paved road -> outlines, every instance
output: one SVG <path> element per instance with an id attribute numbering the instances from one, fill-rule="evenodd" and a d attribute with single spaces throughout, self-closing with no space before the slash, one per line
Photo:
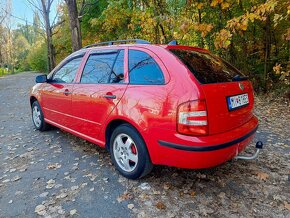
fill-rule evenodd
<path id="1" fill-rule="evenodd" d="M 44 132 L 35 131 L 31 119 L 28 95 L 29 89 L 34 83 L 35 73 L 22 73 L 0 78 L 0 217 L 36 217 L 40 214 L 49 217 L 67 217 L 71 215 L 82 217 L 196 217 L 204 216 L 223 217 L 289 217 L 290 203 L 289 178 L 289 133 L 290 113 L 288 108 L 280 104 L 271 104 L 263 99 L 257 101 L 256 112 L 260 120 L 260 127 L 255 140 L 263 140 L 267 145 L 257 161 L 243 161 L 229 162 L 215 168 L 203 171 L 193 170 L 187 170 L 165 167 L 156 167 L 150 176 L 138 181 L 131 181 L 119 176 L 112 165 L 107 152 L 90 143 L 57 129 Z M 246 152 L 253 151 L 250 145 Z"/>
<path id="2" fill-rule="evenodd" d="M 34 211 L 37 205 L 44 205 L 45 209 L 40 211 L 48 215 L 56 216 L 63 215 L 69 215 L 70 211 L 76 209 L 78 214 L 82 217 L 129 217 L 131 212 L 126 205 L 133 202 L 125 201 L 121 203 L 116 202 L 117 197 L 123 193 L 125 189 L 121 182 L 118 182 L 119 176 L 110 163 L 108 152 L 82 140 L 56 129 L 43 133 L 34 130 L 31 118 L 28 93 L 30 88 L 34 83 L 35 74 L 31 73 L 20 73 L 22 74 L 8 76 L 4 78 L 0 78 L 0 120 L 0 217 L 33 217 L 37 215 Z"/>

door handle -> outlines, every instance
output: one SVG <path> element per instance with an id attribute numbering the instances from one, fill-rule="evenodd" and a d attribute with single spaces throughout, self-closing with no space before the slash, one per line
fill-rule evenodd
<path id="1" fill-rule="evenodd" d="M 106 94 L 108 95 L 103 95 L 104 98 L 111 99 L 116 99 L 116 96 L 114 95 L 110 95 Z"/>
<path id="2" fill-rule="evenodd" d="M 64 95 L 69 96 L 67 95 L 72 94 L 72 92 L 70 92 L 67 88 L 64 92 Z"/>

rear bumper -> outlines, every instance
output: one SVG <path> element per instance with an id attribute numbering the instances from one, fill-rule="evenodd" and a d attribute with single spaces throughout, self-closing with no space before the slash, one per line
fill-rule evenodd
<path id="1" fill-rule="evenodd" d="M 237 139 L 232 140 L 232 141 L 221 144 L 216 145 L 204 146 L 186 146 L 178 144 L 168 142 L 160 140 L 158 141 L 159 145 L 167 147 L 185 151 L 204 152 L 220 150 L 228 147 L 233 146 L 237 144 L 242 142 L 252 136 L 257 131 L 258 127 L 258 126 L 245 135 Z"/>
<path id="2" fill-rule="evenodd" d="M 252 119 L 242 126 L 227 132 L 209 136 L 198 137 L 186 136 L 174 132 L 170 132 L 167 130 L 155 130 L 151 139 L 155 141 L 155 143 L 152 142 L 146 145 L 151 145 L 153 146 L 148 146 L 150 155 L 153 163 L 156 164 L 172 166 L 182 168 L 191 168 L 195 169 L 202 168 L 207 168 L 219 165 L 235 157 L 249 145 L 253 138 L 258 127 L 258 121 L 255 115 Z M 158 133 L 158 136 L 155 134 Z"/>

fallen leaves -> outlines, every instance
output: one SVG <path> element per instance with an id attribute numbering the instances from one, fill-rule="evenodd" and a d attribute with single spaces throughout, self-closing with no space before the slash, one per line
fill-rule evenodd
<path id="1" fill-rule="evenodd" d="M 289 203 L 285 201 L 284 203 L 284 207 L 290 211 L 290 203 Z"/>
<path id="2" fill-rule="evenodd" d="M 46 207 L 45 206 L 41 204 L 41 205 L 36 206 L 35 210 L 35 214 L 36 213 L 39 215 L 43 216 L 46 212 L 46 209 L 45 211 Z"/>
<path id="3" fill-rule="evenodd" d="M 55 185 L 55 180 L 51 179 L 48 181 L 47 180 L 47 184 L 46 188 L 48 189 L 52 189 Z"/>
<path id="4" fill-rule="evenodd" d="M 165 190 L 169 190 L 171 188 L 171 184 L 169 183 L 165 183 L 163 186 L 163 187 Z"/>
<path id="5" fill-rule="evenodd" d="M 269 174 L 262 172 L 257 172 L 257 178 L 260 180 L 265 181 L 269 178 Z"/>
<path id="6" fill-rule="evenodd" d="M 196 193 L 197 192 L 194 191 L 190 192 L 190 196 L 193 197 L 197 196 L 196 195 Z"/>
<path id="7" fill-rule="evenodd" d="M 138 186 L 141 190 L 150 190 L 151 188 L 151 186 L 146 182 L 143 183 Z"/>
<path id="8" fill-rule="evenodd" d="M 159 201 L 156 205 L 156 208 L 160 209 L 158 210 L 162 210 L 166 209 L 166 207 L 164 203 L 160 202 Z"/>
<path id="9" fill-rule="evenodd" d="M 127 192 L 125 192 L 117 198 L 117 200 L 119 203 L 123 201 L 130 200 L 133 198 L 133 195 L 126 191 Z"/>
<path id="10" fill-rule="evenodd" d="M 14 177 L 10 180 L 13 182 L 14 182 L 19 180 L 23 177 L 17 176 Z"/>
<path id="11" fill-rule="evenodd" d="M 61 168 L 61 165 L 58 163 L 50 163 L 49 165 L 48 163 L 47 169 L 51 170 L 52 169 L 57 169 Z"/>
<path id="12" fill-rule="evenodd" d="M 134 204 L 128 204 L 127 207 L 132 210 L 134 208 Z"/>
<path id="13" fill-rule="evenodd" d="M 75 209 L 71 210 L 70 211 L 70 215 L 72 216 L 77 214 L 77 210 Z"/>

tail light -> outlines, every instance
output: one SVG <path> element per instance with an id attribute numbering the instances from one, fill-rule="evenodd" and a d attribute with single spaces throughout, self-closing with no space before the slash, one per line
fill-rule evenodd
<path id="1" fill-rule="evenodd" d="M 208 133 L 208 126 L 207 113 L 206 104 L 205 100 L 198 100 L 194 101 L 190 101 L 179 105 L 178 110 L 178 116 L 177 131 L 182 134 L 189 135 L 207 135 Z"/>

